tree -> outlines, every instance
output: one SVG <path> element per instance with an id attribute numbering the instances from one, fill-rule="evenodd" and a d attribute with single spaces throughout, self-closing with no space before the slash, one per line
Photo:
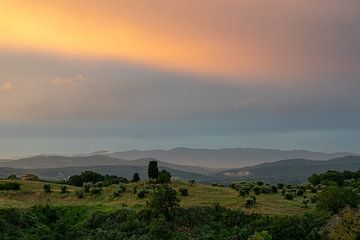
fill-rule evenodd
<path id="1" fill-rule="evenodd" d="M 136 182 L 140 181 L 140 178 L 139 173 L 134 173 L 133 175 L 132 182 Z"/>
<path id="2" fill-rule="evenodd" d="M 179 200 L 176 195 L 177 195 L 177 192 L 169 186 L 167 185 L 162 185 L 152 193 L 152 197 L 150 201 L 148 202 L 148 206 L 154 216 L 158 216 L 163 215 L 168 218 L 170 217 L 173 209 L 179 206 Z"/>
<path id="3" fill-rule="evenodd" d="M 171 178 L 171 174 L 167 171 L 164 168 L 160 173 L 156 181 L 157 183 L 164 184 L 170 183 Z"/>
<path id="4" fill-rule="evenodd" d="M 356 209 L 358 206 L 360 200 L 359 197 L 358 193 L 354 192 L 352 188 L 342 187 L 328 187 L 318 194 L 317 207 L 319 209 L 326 210 L 333 213 L 337 213 L 348 205 L 351 208 Z"/>
<path id="5" fill-rule="evenodd" d="M 43 187 L 44 192 L 46 193 L 50 193 L 51 191 L 51 185 L 49 184 L 44 184 Z"/>
<path id="6" fill-rule="evenodd" d="M 150 180 L 153 180 L 158 178 L 159 174 L 157 161 L 150 161 L 148 167 L 148 176 Z"/>

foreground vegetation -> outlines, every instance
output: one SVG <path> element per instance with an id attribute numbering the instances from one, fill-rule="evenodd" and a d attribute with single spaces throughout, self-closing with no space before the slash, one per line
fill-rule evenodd
<path id="1" fill-rule="evenodd" d="M 149 165 L 149 179 L 142 182 L 136 172 L 132 181 L 114 176 L 105 176 L 92 172 L 85 172 L 62 183 L 52 183 L 40 181 L 22 181 L 13 176 L 0 181 L 0 239 L 255 239 L 259 240 L 280 239 L 360 239 L 360 213 L 357 209 L 359 202 L 359 178 L 357 173 L 345 172 L 341 173 L 330 171 L 324 174 L 310 176 L 308 184 L 298 185 L 286 185 L 282 183 L 271 185 L 264 182 L 241 181 L 235 182 L 228 187 L 217 185 L 206 185 L 198 184 L 193 181 L 171 181 L 171 174 L 164 170 L 159 172 L 154 162 Z"/>

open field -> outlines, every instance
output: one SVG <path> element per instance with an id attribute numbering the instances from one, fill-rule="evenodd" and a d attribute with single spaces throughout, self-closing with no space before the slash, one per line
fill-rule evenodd
<path id="1" fill-rule="evenodd" d="M 68 186 L 68 193 L 61 193 L 60 188 L 60 184 L 51 183 L 51 193 L 44 193 L 43 188 L 44 182 L 28 181 L 18 181 L 21 185 L 21 189 L 16 191 L 10 190 L 0 191 L 0 208 L 27 208 L 39 204 L 49 204 L 61 206 L 79 206 L 90 207 L 96 209 L 117 209 L 124 205 L 134 208 L 139 208 L 145 205 L 150 196 L 148 195 L 143 199 L 139 199 L 137 195 L 132 192 L 135 185 L 138 190 L 145 187 L 145 182 L 131 183 L 126 185 L 126 192 L 122 193 L 120 197 L 115 198 L 112 194 L 118 187 L 118 185 L 103 188 L 102 194 L 93 196 L 88 193 L 84 194 L 84 198 L 80 199 L 75 195 L 75 191 L 80 188 L 72 186 Z M 197 184 L 191 186 L 185 182 L 173 182 L 172 187 L 177 190 L 180 188 L 187 188 L 189 192 L 189 196 L 185 197 L 178 195 L 181 207 L 204 206 L 210 206 L 217 203 L 224 207 L 232 209 L 242 209 L 249 213 L 253 212 L 268 215 L 289 215 L 303 213 L 307 210 L 301 207 L 302 197 L 297 197 L 291 201 L 285 199 L 280 193 L 274 194 L 262 194 L 257 196 L 257 202 L 253 208 L 247 209 L 244 205 L 246 197 L 241 197 L 235 189 L 207 185 Z M 315 207 L 310 204 L 310 209 Z M 3 182 L 7 180 L 1 180 Z"/>

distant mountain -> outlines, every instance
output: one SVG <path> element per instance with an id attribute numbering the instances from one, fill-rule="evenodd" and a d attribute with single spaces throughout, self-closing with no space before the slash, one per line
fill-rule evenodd
<path id="1" fill-rule="evenodd" d="M 286 159 L 307 159 L 326 160 L 334 158 L 343 157 L 347 155 L 356 155 L 349 153 L 331 153 L 313 152 L 302 150 L 297 150 L 287 151 L 268 149 L 246 148 L 212 149 L 175 148 L 168 150 L 154 150 L 142 151 L 138 150 L 122 151 L 111 153 L 107 153 L 106 155 L 111 157 L 123 159 L 129 159 L 154 158 L 166 162 L 187 165 L 193 165 L 205 167 L 222 168 L 236 168 L 248 166 L 253 166 L 262 163 L 276 161 Z"/>
<path id="2" fill-rule="evenodd" d="M 130 161 L 124 159 L 114 158 L 104 155 L 78 156 L 37 156 L 16 160 L 0 161 L 0 167 L 20 168 L 27 169 L 41 169 L 54 168 L 77 167 L 102 166 L 111 166 L 115 165 L 130 166 L 147 166 L 148 162 L 155 159 L 150 158 L 138 159 Z M 208 174 L 208 173 L 217 171 L 220 169 L 215 169 L 192 166 L 181 165 L 169 163 L 168 162 L 158 161 L 158 165 L 161 167 L 169 168 L 182 171 L 201 174 Z"/>
<path id="3" fill-rule="evenodd" d="M 212 174 L 212 177 L 219 179 L 230 181 L 237 179 L 245 179 L 264 180 L 272 182 L 280 182 L 278 181 L 298 183 L 306 181 L 308 177 L 314 173 L 321 173 L 330 170 L 342 171 L 347 170 L 355 171 L 360 170 L 360 156 L 345 156 L 347 157 L 337 158 L 325 161 L 318 161 L 303 159 L 292 159 L 260 164 L 255 166 L 222 171 Z"/>
<path id="4" fill-rule="evenodd" d="M 17 174 L 15 175 L 20 176 L 25 173 L 30 172 L 44 179 L 59 180 L 65 179 L 70 176 L 74 175 L 79 174 L 84 171 L 92 171 L 97 172 L 103 174 L 115 175 L 125 177 L 130 180 L 135 172 L 139 173 L 141 179 L 147 178 L 147 166 L 136 166 L 116 165 L 111 166 L 97 166 L 75 167 L 54 168 L 50 168 L 30 169 L 18 168 L 0 167 L 0 178 L 4 178 L 12 174 Z M 171 173 L 172 177 L 180 179 L 194 179 L 199 182 L 216 182 L 215 178 L 202 174 L 193 173 L 160 166 L 159 169 L 165 169 Z"/>

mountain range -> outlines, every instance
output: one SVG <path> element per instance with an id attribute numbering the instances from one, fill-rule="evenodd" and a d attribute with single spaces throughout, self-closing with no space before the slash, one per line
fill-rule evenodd
<path id="1" fill-rule="evenodd" d="M 69 176 L 80 173 L 87 170 L 98 172 L 104 174 L 111 174 L 131 178 L 134 172 L 138 172 L 143 179 L 147 174 L 147 166 L 149 161 L 154 160 L 158 161 L 159 168 L 168 170 L 175 177 L 185 179 L 192 179 L 202 182 L 214 182 L 227 184 L 232 181 L 241 179 L 262 180 L 273 182 L 281 181 L 286 182 L 302 182 L 306 181 L 307 177 L 314 173 L 324 172 L 328 170 L 350 170 L 354 171 L 360 169 L 360 156 L 342 156 L 346 153 L 325 154 L 327 153 L 316 153 L 302 150 L 288 151 L 257 149 L 229 149 L 213 150 L 176 148 L 171 150 L 134 151 L 110 153 L 103 151 L 87 155 L 65 156 L 48 156 L 44 155 L 14 160 L 6 160 L 0 161 L 0 177 L 5 177 L 11 174 L 21 175 L 26 172 L 32 172 L 43 178 L 52 179 L 63 179 Z M 254 157 L 255 162 L 262 162 L 251 166 L 231 168 L 226 166 L 236 163 L 235 159 L 239 159 L 237 165 L 242 165 L 249 161 L 242 161 L 246 158 L 238 153 L 246 153 L 250 156 Z M 209 168 L 210 164 L 205 165 L 205 158 L 212 152 L 219 158 L 209 157 L 211 161 L 219 160 L 217 166 L 222 166 L 222 168 Z M 178 156 L 181 160 L 179 164 L 173 159 L 169 162 L 153 157 L 155 156 L 165 158 Z M 192 163 L 203 163 L 199 166 L 191 165 L 183 165 L 184 160 L 189 161 L 195 159 Z M 279 161 L 272 161 L 276 156 L 283 157 L 288 156 L 293 157 L 285 160 L 281 158 L 277 159 Z M 312 160 L 303 156 L 312 156 L 318 157 L 318 159 Z M 327 156 L 341 156 L 332 158 L 329 160 L 323 159 Z M 129 158 L 132 156 L 145 157 L 136 159 Z M 302 155 L 302 158 L 294 158 L 293 156 Z M 124 159 L 119 157 L 127 157 L 131 160 Z M 265 153 L 269 153 L 269 156 L 264 156 Z M 218 164 L 223 162 L 227 164 Z M 230 154 L 232 151 L 234 155 Z"/>

